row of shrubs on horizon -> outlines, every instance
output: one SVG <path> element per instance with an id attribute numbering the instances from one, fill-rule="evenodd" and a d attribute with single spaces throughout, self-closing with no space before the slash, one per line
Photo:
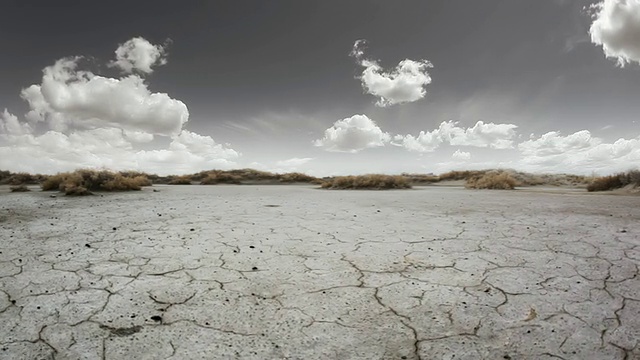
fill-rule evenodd
<path id="1" fill-rule="evenodd" d="M 598 177 L 588 184 L 587 189 L 589 192 L 598 191 L 603 191 L 616 189 L 623 188 L 628 186 L 635 187 L 640 187 L 640 170 L 633 170 L 624 173 L 620 173 L 608 176 Z"/>
<path id="2" fill-rule="evenodd" d="M 161 176 L 133 171 L 114 172 L 106 170 L 96 170 L 82 169 L 71 172 L 48 175 L 21 173 L 13 173 L 6 171 L 0 171 L 0 184 L 13 185 L 12 191 L 28 191 L 24 184 L 38 184 L 46 191 L 57 190 L 69 195 L 85 195 L 95 191 L 118 191 L 139 190 L 143 187 L 155 184 L 188 185 L 196 183 L 204 185 L 226 184 L 303 183 L 317 184 L 326 189 L 405 189 L 415 185 L 421 185 L 447 181 L 465 181 L 465 187 L 473 189 L 513 189 L 517 186 L 535 186 L 539 185 L 558 186 L 586 186 L 588 191 L 604 191 L 629 186 L 640 186 L 640 171 L 636 170 L 604 177 L 596 177 L 562 174 L 533 174 L 508 170 L 481 170 L 453 171 L 438 175 L 428 174 L 415 174 L 387 175 L 375 174 L 318 178 L 301 173 L 291 173 L 279 174 L 251 169 L 223 170 L 204 171 L 189 175 L 171 176 Z"/>

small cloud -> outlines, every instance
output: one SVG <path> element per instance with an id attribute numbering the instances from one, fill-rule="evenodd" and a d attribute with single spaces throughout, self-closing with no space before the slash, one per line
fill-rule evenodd
<path id="1" fill-rule="evenodd" d="M 462 151 L 459 149 L 452 154 L 452 159 L 459 160 L 464 160 L 464 161 L 472 159 L 471 158 L 471 153 Z"/>
<path id="2" fill-rule="evenodd" d="M 590 27 L 589 33 L 591 37 L 591 42 L 602 47 L 606 57 L 616 59 L 619 66 L 623 67 L 628 63 L 636 62 L 640 64 L 640 1 L 634 0 L 605 0 L 588 7 L 592 14 L 593 21 Z"/>
<path id="3" fill-rule="evenodd" d="M 394 145 L 403 147 L 411 151 L 422 152 L 432 152 L 444 144 L 455 146 L 467 146 L 482 147 L 496 149 L 506 149 L 513 148 L 513 140 L 516 136 L 515 130 L 518 125 L 510 124 L 505 124 L 485 123 L 479 120 L 473 127 L 465 128 L 459 127 L 457 122 L 449 121 L 447 122 L 442 122 L 438 128 L 429 132 L 421 131 L 418 136 L 408 135 L 398 135 L 394 136 Z"/>
<path id="4" fill-rule="evenodd" d="M 166 52 L 166 45 L 153 45 L 147 40 L 141 37 L 135 37 L 120 45 L 115 52 L 116 56 L 116 60 L 110 62 L 107 66 L 120 68 L 125 73 L 132 73 L 135 71 L 146 74 L 149 74 L 153 72 L 152 66 L 166 65 L 167 61 L 165 56 Z"/>
<path id="5" fill-rule="evenodd" d="M 429 61 L 425 60 L 416 61 L 408 59 L 402 60 L 392 71 L 386 71 L 379 65 L 377 61 L 364 58 L 364 49 L 366 44 L 366 40 L 357 40 L 354 45 L 350 55 L 355 58 L 358 64 L 365 68 L 359 78 L 366 93 L 379 97 L 376 106 L 383 107 L 405 103 L 413 102 L 422 99 L 426 94 L 425 87 L 433 81 L 427 71 L 434 66 Z"/>
<path id="6" fill-rule="evenodd" d="M 285 160 L 277 161 L 276 164 L 277 167 L 290 168 L 294 168 L 305 164 L 314 159 L 312 158 L 293 158 Z"/>
<path id="7" fill-rule="evenodd" d="M 314 146 L 323 147 L 326 151 L 355 153 L 367 148 L 379 147 L 383 146 L 390 141 L 390 135 L 379 128 L 376 123 L 365 115 L 354 115 L 351 117 L 336 121 L 333 126 L 325 130 L 324 137 L 314 141 Z"/>

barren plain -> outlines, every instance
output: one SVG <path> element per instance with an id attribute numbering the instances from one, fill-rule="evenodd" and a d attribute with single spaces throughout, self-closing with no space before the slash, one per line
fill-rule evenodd
<path id="1" fill-rule="evenodd" d="M 142 191 L 73 198 L 43 192 L 13 193 L 0 186 L 0 359 L 509 359 L 640 359 L 640 196 L 589 194 L 584 191 L 477 191 L 454 187 L 423 187 L 394 191 L 327 191 L 308 186 L 155 186 Z"/>

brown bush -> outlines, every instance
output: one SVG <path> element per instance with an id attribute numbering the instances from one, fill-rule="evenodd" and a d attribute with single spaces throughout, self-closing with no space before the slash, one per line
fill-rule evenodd
<path id="1" fill-rule="evenodd" d="M 151 185 L 151 181 L 144 175 L 138 175 L 141 173 L 132 173 L 133 177 L 124 176 L 122 173 L 116 173 L 105 170 L 95 170 L 81 169 L 73 172 L 63 173 L 50 176 L 43 181 L 41 185 L 42 191 L 58 190 L 64 192 L 69 195 L 85 195 L 93 191 L 120 191 L 141 190 L 141 187 Z"/>
<path id="2" fill-rule="evenodd" d="M 17 185 L 15 186 L 11 186 L 10 188 L 11 192 L 25 192 L 32 191 L 25 185 Z"/>
<path id="3" fill-rule="evenodd" d="M 192 180 L 190 176 L 186 175 L 182 176 L 176 176 L 171 179 L 168 183 L 170 185 L 190 185 L 192 184 Z"/>
<path id="4" fill-rule="evenodd" d="M 58 174 L 49 176 L 41 183 L 41 187 L 43 191 L 58 191 L 65 178 L 66 173 L 60 174 L 61 173 Z"/>
<path id="5" fill-rule="evenodd" d="M 612 190 L 624 187 L 630 185 L 636 187 L 640 187 L 640 170 L 635 170 L 624 173 L 620 173 L 608 176 L 601 177 L 595 178 L 587 187 L 588 192 L 598 191 L 603 191 Z"/>
<path id="6" fill-rule="evenodd" d="M 477 177 L 482 175 L 488 171 L 486 170 L 466 170 L 464 171 L 452 171 L 439 175 L 440 181 L 455 180 L 467 180 L 473 177 Z"/>
<path id="7" fill-rule="evenodd" d="M 211 173 L 205 178 L 201 180 L 200 184 L 204 185 L 227 184 L 241 184 L 241 178 L 240 176 L 224 172 L 220 172 L 218 173 Z"/>
<path id="8" fill-rule="evenodd" d="M 373 174 L 369 175 L 353 176 L 340 176 L 329 179 L 322 183 L 321 187 L 327 189 L 373 189 L 377 190 L 390 189 L 404 189 L 411 188 L 411 185 L 407 177 L 397 175 L 393 176 L 389 175 Z"/>
<path id="9" fill-rule="evenodd" d="M 418 174 L 402 173 L 401 175 L 405 177 L 413 184 L 427 184 L 439 182 L 441 180 L 439 176 L 431 174 Z"/>
<path id="10" fill-rule="evenodd" d="M 317 183 L 319 179 L 315 177 L 311 176 L 301 173 L 297 172 L 292 172 L 294 173 L 287 173 L 278 175 L 279 179 L 280 182 L 287 183 L 299 182 L 306 183 Z"/>
<path id="11" fill-rule="evenodd" d="M 507 172 L 486 172 L 486 173 L 469 178 L 466 182 L 465 187 L 473 189 L 498 189 L 509 190 L 514 189 L 518 182 Z"/>

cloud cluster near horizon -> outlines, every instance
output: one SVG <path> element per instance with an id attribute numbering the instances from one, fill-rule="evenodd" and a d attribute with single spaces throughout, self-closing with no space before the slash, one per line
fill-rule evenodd
<path id="1" fill-rule="evenodd" d="M 0 118 L 0 139 L 4 144 L 0 149 L 0 168 L 10 168 L 32 172 L 52 172 L 75 169 L 79 167 L 108 167 L 116 170 L 133 169 L 161 173 L 185 173 L 213 167 L 229 168 L 236 164 L 232 161 L 240 154 L 229 147 L 217 143 L 209 136 L 199 135 L 183 128 L 190 118 L 187 107 L 182 101 L 171 98 L 168 94 L 151 92 L 141 74 L 150 74 L 153 66 L 165 64 L 164 47 L 151 44 L 143 38 L 133 38 L 120 46 L 116 51 L 116 60 L 109 63 L 120 68 L 126 75 L 120 78 L 104 77 L 82 68 L 83 57 L 62 58 L 44 69 L 41 83 L 29 86 L 21 92 L 21 98 L 28 102 L 30 109 L 23 121 L 5 109 Z M 168 148 L 149 150 L 138 149 L 136 145 L 153 141 L 156 136 L 171 138 Z"/>
<path id="2" fill-rule="evenodd" d="M 359 78 L 366 93 L 376 96 L 378 100 L 375 104 L 380 107 L 385 107 L 393 105 L 414 102 L 425 97 L 426 93 L 425 87 L 433 81 L 427 71 L 434 66 L 429 61 L 425 60 L 416 61 L 408 59 L 402 60 L 392 71 L 386 71 L 381 67 L 377 61 L 365 58 L 364 53 L 366 40 L 362 39 L 355 42 L 350 55 L 355 58 L 358 64 L 364 68 Z"/>

